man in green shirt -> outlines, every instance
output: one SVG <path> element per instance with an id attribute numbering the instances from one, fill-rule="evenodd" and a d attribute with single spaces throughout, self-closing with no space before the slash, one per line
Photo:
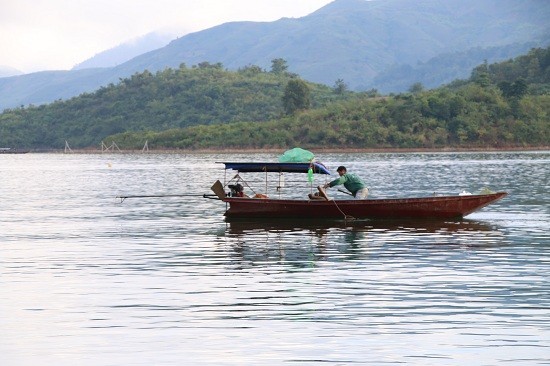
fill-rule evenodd
<path id="1" fill-rule="evenodd" d="M 347 173 L 347 169 L 343 166 L 338 166 L 337 171 L 340 177 L 324 185 L 324 188 L 332 187 L 343 184 L 345 188 L 351 192 L 356 199 L 366 199 L 368 194 L 368 189 L 362 179 L 356 175 L 351 173 Z"/>

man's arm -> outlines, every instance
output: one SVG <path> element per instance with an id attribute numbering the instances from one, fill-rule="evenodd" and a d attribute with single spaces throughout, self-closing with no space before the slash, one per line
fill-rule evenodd
<path id="1" fill-rule="evenodd" d="M 325 183 L 325 188 L 332 187 L 343 184 L 346 180 L 345 175 L 344 175 L 326 184 Z"/>

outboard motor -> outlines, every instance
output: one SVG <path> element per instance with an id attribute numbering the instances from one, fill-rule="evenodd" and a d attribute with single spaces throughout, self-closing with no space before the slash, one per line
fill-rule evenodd
<path id="1" fill-rule="evenodd" d="M 244 197 L 244 187 L 240 184 L 237 184 L 233 185 L 228 185 L 231 191 L 229 195 L 231 197 Z"/>

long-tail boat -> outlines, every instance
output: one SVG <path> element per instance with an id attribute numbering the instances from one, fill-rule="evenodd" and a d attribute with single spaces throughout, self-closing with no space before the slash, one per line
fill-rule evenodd
<path id="1" fill-rule="evenodd" d="M 218 199 L 226 203 L 227 209 L 224 215 L 228 218 L 284 218 L 307 219 L 403 219 L 407 218 L 418 219 L 455 219 L 464 217 L 506 196 L 507 192 L 493 192 L 486 190 L 481 194 L 462 194 L 450 196 L 434 196 L 407 198 L 358 199 L 335 199 L 328 197 L 322 187 L 312 185 L 312 174 L 330 175 L 329 170 L 320 162 L 302 163 L 231 162 L 224 162 L 226 175 L 223 183 L 218 179 L 211 188 Z M 302 197 L 284 197 L 282 192 L 285 188 L 284 173 L 300 173 L 308 175 L 310 193 L 304 193 Z M 265 180 L 260 188 L 253 188 L 248 180 L 243 179 L 242 173 L 255 173 L 255 179 L 265 174 Z M 229 169 L 237 172 L 228 180 L 227 175 Z M 251 196 L 244 193 L 244 188 L 251 190 Z M 270 173 L 275 175 L 276 179 L 269 180 Z M 275 193 L 267 192 L 271 188 Z M 315 186 L 319 192 L 314 191 Z"/>

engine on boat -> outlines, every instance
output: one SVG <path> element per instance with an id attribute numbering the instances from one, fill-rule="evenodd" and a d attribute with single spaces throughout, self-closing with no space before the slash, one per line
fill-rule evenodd
<path id="1" fill-rule="evenodd" d="M 231 184 L 227 186 L 231 189 L 228 195 L 228 196 L 233 197 L 244 197 L 244 188 L 241 184 L 237 184 L 233 185 Z"/>

